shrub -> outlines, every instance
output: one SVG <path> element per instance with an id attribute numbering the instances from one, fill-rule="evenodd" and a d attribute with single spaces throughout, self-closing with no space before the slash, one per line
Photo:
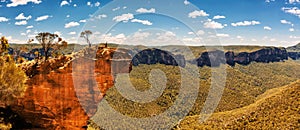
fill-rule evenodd
<path id="1" fill-rule="evenodd" d="M 0 57 L 0 106 L 2 105 L 7 106 L 14 102 L 15 99 L 23 94 L 26 88 L 25 86 L 26 76 L 24 72 L 19 68 L 16 65 L 13 60 L 10 56 L 3 56 L 5 57 Z"/>

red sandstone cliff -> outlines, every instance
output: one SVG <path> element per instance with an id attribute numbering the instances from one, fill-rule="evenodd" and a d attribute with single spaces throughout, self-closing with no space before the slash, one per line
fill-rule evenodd
<path id="1" fill-rule="evenodd" d="M 32 124 L 34 128 L 51 129 L 82 129 L 86 128 L 88 119 L 96 112 L 98 103 L 103 97 L 107 89 L 113 86 L 113 73 L 117 73 L 121 72 L 124 73 L 129 72 L 131 68 L 128 60 L 118 59 L 112 59 L 113 54 L 117 52 L 124 55 L 124 53 L 111 49 L 103 48 L 105 49 L 98 50 L 96 54 L 96 58 L 91 58 L 83 56 L 80 56 L 71 60 L 71 58 L 51 59 L 44 67 L 36 66 L 32 69 L 27 67 L 26 73 L 30 76 L 32 76 L 27 82 L 28 87 L 23 98 L 20 98 L 16 105 L 14 105 L 13 110 L 17 112 L 21 116 L 25 118 L 28 123 Z M 124 57 L 130 58 L 128 54 Z M 121 56 L 120 58 L 125 58 Z"/>

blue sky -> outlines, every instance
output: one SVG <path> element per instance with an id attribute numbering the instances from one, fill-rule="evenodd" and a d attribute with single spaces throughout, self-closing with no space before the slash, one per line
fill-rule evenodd
<path id="1" fill-rule="evenodd" d="M 47 32 L 56 33 L 71 43 L 83 43 L 82 39 L 77 38 L 81 31 L 86 30 L 90 30 L 95 33 L 91 38 L 93 43 L 106 42 L 113 42 L 123 44 L 136 44 L 153 45 L 176 44 L 201 45 L 255 45 L 288 46 L 294 45 L 300 42 L 300 0 L 165 0 L 163 1 L 157 0 L 85 0 L 0 0 L 0 36 L 6 36 L 10 42 L 17 43 L 25 43 L 29 38 L 33 38 L 38 32 Z"/>

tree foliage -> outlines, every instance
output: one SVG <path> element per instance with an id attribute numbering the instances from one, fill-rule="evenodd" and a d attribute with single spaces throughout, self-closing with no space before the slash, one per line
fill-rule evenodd
<path id="1" fill-rule="evenodd" d="M 43 49 L 44 49 L 45 56 L 45 60 L 49 60 L 47 59 L 49 58 L 51 49 L 53 49 L 52 53 L 53 52 L 54 52 L 61 49 L 62 47 L 66 47 L 68 43 L 67 42 L 62 40 L 62 38 L 61 38 L 56 34 L 52 34 L 48 32 L 42 32 L 44 33 L 39 33 L 36 37 L 37 41 L 41 44 Z"/>
<path id="2" fill-rule="evenodd" d="M 24 72 L 19 68 L 15 65 L 14 60 L 9 56 L 3 56 L 5 57 L 0 57 L 0 98 L 0 104 L 3 105 L 10 105 L 15 99 L 23 94 L 26 88 L 25 86 L 26 76 Z"/>
<path id="3" fill-rule="evenodd" d="M 8 41 L 4 36 L 2 37 L 1 38 L 1 48 L 0 53 L 7 53 L 8 51 L 9 46 Z"/>
<path id="4" fill-rule="evenodd" d="M 89 39 L 89 36 L 93 34 L 92 33 L 90 30 L 86 30 L 82 32 L 81 31 L 80 37 L 85 39 L 87 43 L 89 46 L 90 47 L 91 47 L 91 43 Z"/>

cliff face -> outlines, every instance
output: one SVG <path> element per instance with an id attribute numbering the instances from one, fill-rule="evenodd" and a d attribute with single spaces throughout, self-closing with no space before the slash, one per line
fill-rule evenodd
<path id="1" fill-rule="evenodd" d="M 158 63 L 168 65 L 179 66 L 184 67 L 186 63 L 185 64 L 185 59 L 183 55 L 174 55 L 166 51 L 165 51 L 158 49 L 145 49 L 134 56 L 132 60 L 132 65 L 136 66 L 140 64 L 156 64 Z"/>
<path id="2" fill-rule="evenodd" d="M 233 66 L 237 63 L 239 64 L 246 65 L 250 64 L 252 62 L 260 62 L 264 63 L 275 62 L 283 61 L 288 59 L 288 54 L 286 50 L 282 48 L 272 48 L 268 47 L 270 48 L 265 48 L 257 51 L 248 53 L 249 52 L 243 52 L 236 54 L 235 53 L 231 51 L 225 52 L 219 50 L 207 52 L 202 53 L 200 57 L 196 59 L 195 60 L 198 66 L 202 67 L 203 66 L 210 66 L 215 67 L 225 63 L 230 65 Z"/>
<path id="3" fill-rule="evenodd" d="M 288 52 L 289 57 L 294 60 L 296 60 L 300 59 L 300 52 Z"/>
<path id="4" fill-rule="evenodd" d="M 48 72 L 42 73 L 39 71 L 35 72 L 34 74 L 27 82 L 28 87 L 23 98 L 20 98 L 16 104 L 12 109 L 22 117 L 35 128 L 44 129 L 82 129 L 86 128 L 88 119 L 96 112 L 98 103 L 104 96 L 107 89 L 113 86 L 113 74 L 120 73 L 129 73 L 131 69 L 129 62 L 119 59 L 111 60 L 111 54 L 117 51 L 111 49 L 101 50 L 97 51 L 97 58 L 94 59 L 83 57 L 76 58 L 63 67 Z M 41 68 L 38 67 L 35 69 L 39 70 Z M 48 68 L 52 66 L 50 63 Z M 54 63 L 60 63 L 59 61 Z M 110 66 L 114 65 L 114 67 Z"/>

